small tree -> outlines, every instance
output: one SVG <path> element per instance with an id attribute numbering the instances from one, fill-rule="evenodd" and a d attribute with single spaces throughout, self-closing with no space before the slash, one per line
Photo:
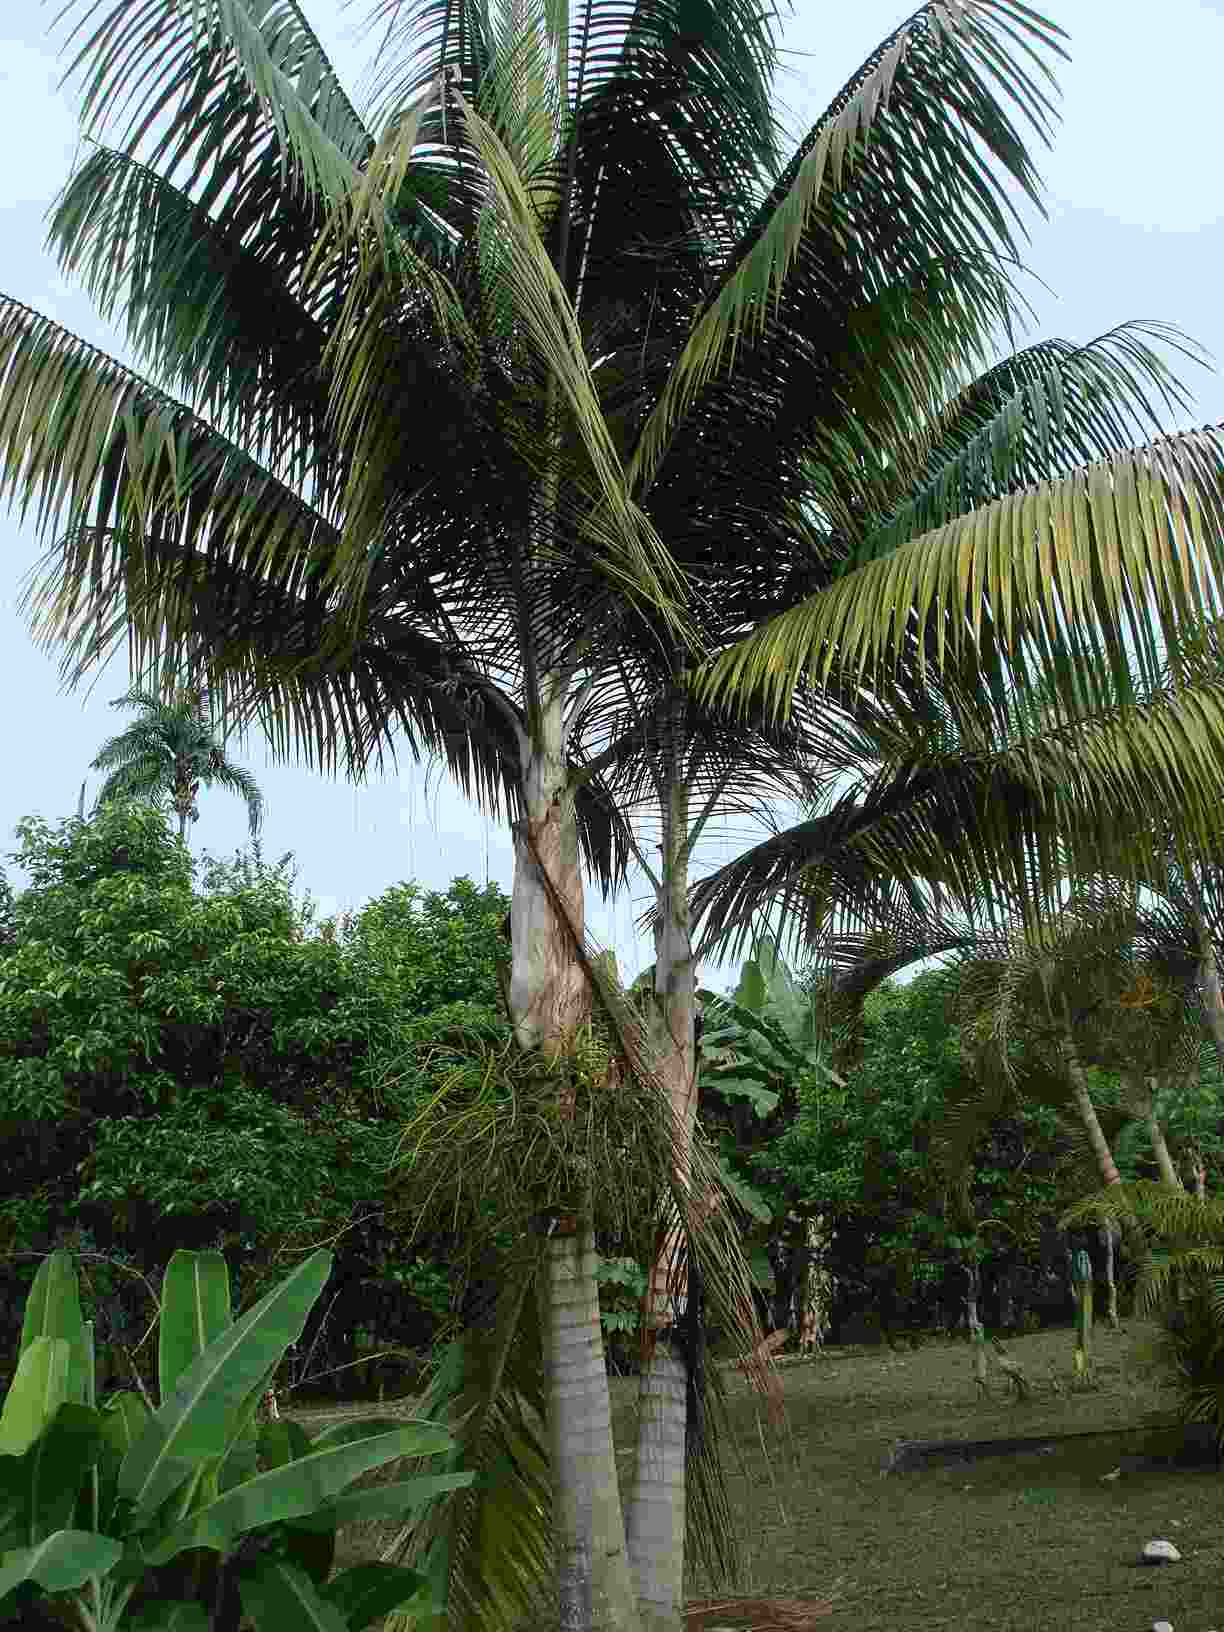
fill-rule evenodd
<path id="1" fill-rule="evenodd" d="M 145 800 L 160 808 L 168 800 L 179 820 L 179 838 L 185 838 L 188 821 L 198 821 L 197 793 L 202 782 L 205 787 L 216 785 L 238 794 L 246 803 L 252 837 L 258 832 L 262 816 L 262 796 L 250 773 L 230 761 L 209 720 L 202 692 L 182 689 L 167 703 L 144 691 L 133 689 L 111 706 L 140 709 L 140 716 L 124 732 L 108 741 L 91 763 L 92 769 L 109 771 L 96 804 L 123 798 Z"/>

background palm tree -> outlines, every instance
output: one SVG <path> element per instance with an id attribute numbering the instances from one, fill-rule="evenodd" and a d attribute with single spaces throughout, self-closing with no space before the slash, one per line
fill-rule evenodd
<path id="1" fill-rule="evenodd" d="M 201 785 L 222 787 L 245 800 L 252 838 L 258 833 L 262 817 L 262 795 L 251 773 L 230 761 L 211 724 L 204 696 L 196 690 L 181 690 L 168 702 L 135 688 L 111 706 L 139 709 L 139 717 L 123 732 L 105 743 L 90 768 L 109 772 L 98 794 L 97 804 L 116 798 L 137 798 L 161 806 L 168 803 L 178 817 L 180 838 L 185 838 L 188 823 L 198 820 L 197 794 Z"/>

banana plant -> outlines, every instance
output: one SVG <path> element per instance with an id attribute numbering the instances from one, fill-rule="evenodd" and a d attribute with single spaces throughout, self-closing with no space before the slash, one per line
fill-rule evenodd
<path id="1" fill-rule="evenodd" d="M 297 1340 L 331 1272 L 332 1254 L 318 1250 L 239 1319 L 232 1318 L 226 1260 L 216 1251 L 174 1253 L 164 1279 L 158 1353 L 159 1408 L 138 1393 L 121 1393 L 99 1408 L 95 1396 L 93 1324 L 82 1319 L 75 1265 L 69 1253 L 57 1250 L 41 1262 L 27 1301 L 15 1375 L 0 1407 L 0 1607 L 29 1607 L 40 1600 L 88 1632 L 237 1632 L 244 1618 L 260 1632 L 297 1625 L 305 1632 L 356 1632 L 394 1609 L 435 1616 L 439 1607 L 424 1575 L 385 1563 L 364 1563 L 332 1575 L 336 1534 L 340 1525 L 403 1516 L 474 1480 L 476 1474 L 457 1470 L 361 1490 L 349 1489 L 362 1474 L 400 1458 L 442 1456 L 454 1450 L 453 1436 L 436 1423 L 371 1418 L 334 1425 L 311 1437 L 291 1419 L 258 1424 L 256 1409 L 288 1347 Z"/>
<path id="2" fill-rule="evenodd" d="M 844 1085 L 828 1063 L 815 1004 L 796 979 L 768 936 L 756 935 L 731 997 L 705 990 L 698 993 L 702 1006 L 701 1089 L 749 1105 L 766 1139 L 795 1113 L 797 1088 L 802 1078 L 818 1072 L 840 1087 Z M 760 1284 L 778 1294 L 796 1277 L 785 1269 L 775 1273 L 772 1260 L 799 1252 L 807 1254 L 820 1239 L 820 1220 L 811 1220 L 797 1236 L 787 1206 L 774 1210 L 757 1191 L 737 1180 L 733 1191 L 752 1216 L 765 1225 L 772 1245 L 749 1256 Z M 805 1282 L 812 1266 L 805 1259 L 801 1279 Z M 780 1317 L 781 1296 L 775 1296 L 775 1320 Z M 744 1143 L 742 1119 L 738 1144 Z"/>
<path id="3" fill-rule="evenodd" d="M 699 994 L 703 1009 L 703 1082 L 726 1097 L 746 1099 L 760 1119 L 771 1115 L 783 1099 L 785 1086 L 802 1074 L 816 1069 L 837 1080 L 825 1061 L 815 1007 L 768 937 L 758 936 L 753 943 L 750 958 L 743 964 L 736 990 L 731 997 L 703 990 Z"/>

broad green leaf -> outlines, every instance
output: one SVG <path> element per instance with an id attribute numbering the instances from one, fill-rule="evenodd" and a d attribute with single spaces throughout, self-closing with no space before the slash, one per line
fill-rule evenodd
<path id="1" fill-rule="evenodd" d="M 200 1604 L 184 1601 L 156 1602 L 145 1605 L 131 1624 L 131 1632 L 210 1632 L 210 1617 Z"/>
<path id="2" fill-rule="evenodd" d="M 767 992 L 764 974 L 755 959 L 749 959 L 744 962 L 733 1000 L 736 1004 L 758 1015 L 765 1010 Z"/>
<path id="3" fill-rule="evenodd" d="M 259 1405 L 272 1381 L 276 1368 L 275 1363 L 253 1388 L 239 1411 L 228 1439 L 228 1449 L 218 1469 L 213 1473 L 207 1499 L 247 1481 L 257 1472 L 260 1425 L 257 1419 Z M 203 1505 L 199 1499 L 196 1505 Z"/>
<path id="4" fill-rule="evenodd" d="M 300 1337 L 308 1316 L 330 1273 L 333 1255 L 322 1250 L 312 1255 L 243 1317 L 218 1336 L 182 1376 L 171 1399 L 164 1401 L 128 1454 L 119 1473 L 118 1492 L 134 1502 L 139 1513 L 150 1515 L 199 1463 L 227 1453 L 233 1423 L 253 1391 L 283 1357 L 287 1348 Z"/>
<path id="5" fill-rule="evenodd" d="M 324 1530 L 352 1524 L 400 1518 L 444 1493 L 473 1485 L 477 1477 L 475 1471 L 458 1471 L 417 1477 L 344 1494 L 299 1521 L 299 1527 L 308 1530 Z"/>
<path id="6" fill-rule="evenodd" d="M 104 1523 L 110 1520 L 115 1499 L 118 1474 L 124 1459 L 148 1423 L 151 1414 L 143 1399 L 137 1393 L 126 1391 L 110 1398 L 101 1408 L 99 1413 L 103 1443 L 99 1463 L 99 1483 L 100 1519 Z"/>
<path id="7" fill-rule="evenodd" d="M 773 1291 L 775 1283 L 774 1272 L 767 1253 L 763 1247 L 757 1247 L 748 1254 L 749 1267 L 753 1278 L 758 1287 L 766 1291 Z"/>
<path id="8" fill-rule="evenodd" d="M 338 1575 L 324 1590 L 324 1597 L 340 1609 L 351 1632 L 359 1632 L 377 1619 L 394 1611 L 428 1586 L 426 1578 L 414 1570 L 381 1562 L 367 1562 L 352 1567 Z"/>
<path id="9" fill-rule="evenodd" d="M 310 1528 L 303 1524 L 287 1523 L 282 1527 L 285 1543 L 285 1557 L 303 1570 L 317 1586 L 322 1587 L 327 1581 L 334 1567 L 337 1537 L 335 1526 Z"/>
<path id="10" fill-rule="evenodd" d="M 136 1393 L 127 1391 L 109 1398 L 99 1411 L 101 1427 L 105 1442 L 114 1461 L 116 1471 L 147 1426 L 151 1415 L 143 1399 Z"/>
<path id="11" fill-rule="evenodd" d="M 724 1184 L 731 1195 L 751 1216 L 764 1223 L 770 1222 L 773 1217 L 773 1210 L 761 1195 L 751 1186 L 738 1179 L 720 1156 L 718 1164 L 721 1176 Z"/>
<path id="12" fill-rule="evenodd" d="M 287 1561 L 266 1559 L 239 1574 L 238 1583 L 244 1612 L 253 1622 L 257 1632 L 284 1632 L 291 1627 L 297 1632 L 347 1632 L 348 1623 L 340 1609 L 323 1597 L 308 1576 Z"/>
<path id="13" fill-rule="evenodd" d="M 441 1432 L 436 1424 L 424 1418 L 403 1418 L 370 1416 L 335 1422 L 319 1430 L 311 1439 L 312 1448 L 316 1449 L 354 1442 L 380 1434 L 395 1432 L 407 1426 L 418 1425 L 429 1433 Z M 450 1449 L 448 1445 L 439 1447 L 440 1451 Z"/>
<path id="14" fill-rule="evenodd" d="M 69 1526 L 82 1484 L 90 1468 L 95 1465 L 104 1443 L 100 1412 L 69 1401 L 62 1406 L 47 1429 L 31 1445 L 23 1457 L 26 1487 L 26 1522 L 29 1528 L 28 1541 L 33 1545 L 50 1534 Z"/>
<path id="15" fill-rule="evenodd" d="M 91 1319 L 83 1323 L 84 1385 L 84 1395 L 82 1403 L 92 1409 L 97 1407 L 96 1390 L 96 1357 L 94 1323 Z"/>
<path id="16" fill-rule="evenodd" d="M 365 1472 L 401 1457 L 431 1455 L 448 1450 L 453 1443 L 450 1435 L 440 1429 L 409 1425 L 388 1433 L 322 1449 L 282 1467 L 268 1471 L 219 1496 L 217 1500 L 196 1510 L 155 1540 L 148 1550 L 149 1561 L 159 1565 L 189 1547 L 209 1547 L 225 1552 L 237 1536 L 265 1525 L 309 1515 Z"/>
<path id="17" fill-rule="evenodd" d="M 777 1092 L 764 1088 L 757 1082 L 742 1076 L 727 1076 L 711 1074 L 707 1084 L 728 1097 L 746 1098 L 752 1105 L 755 1113 L 759 1118 L 765 1118 L 777 1107 L 781 1096 Z"/>
<path id="18" fill-rule="evenodd" d="M 0 1455 L 21 1456 L 49 1424 L 62 1404 L 68 1400 L 71 1353 L 69 1341 L 58 1337 L 35 1336 L 22 1351 L 13 1381 L 5 1397 L 0 1419 Z"/>
<path id="19" fill-rule="evenodd" d="M 92 1384 L 87 1382 L 90 1372 L 75 1266 L 70 1253 L 59 1248 L 44 1258 L 40 1264 L 26 1300 L 19 1350 L 19 1357 L 38 1336 L 67 1340 L 71 1350 L 67 1398 L 75 1403 L 88 1405 L 87 1393 Z"/>
<path id="20" fill-rule="evenodd" d="M 260 1461 L 270 1468 L 280 1467 L 291 1461 L 308 1453 L 313 1443 L 311 1438 L 297 1422 L 287 1418 L 261 1424 L 258 1435 L 258 1456 Z"/>
<path id="21" fill-rule="evenodd" d="M 216 1338 L 228 1328 L 232 1320 L 228 1270 L 222 1253 L 215 1251 L 193 1252 L 180 1249 L 172 1255 L 163 1280 L 158 1352 L 160 1397 L 163 1403 L 169 1400 L 183 1375 Z"/>
<path id="22" fill-rule="evenodd" d="M 49 1593 L 68 1591 L 84 1584 L 91 1575 L 104 1575 L 119 1561 L 124 1550 L 121 1544 L 108 1537 L 93 1532 L 78 1530 L 60 1530 L 36 1545 L 7 1552 L 0 1561 L 0 1603 L 24 1581 L 34 1581 Z"/>

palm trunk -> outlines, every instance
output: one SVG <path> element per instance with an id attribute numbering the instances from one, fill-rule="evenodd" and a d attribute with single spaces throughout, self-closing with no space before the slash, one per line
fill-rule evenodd
<path id="1" fill-rule="evenodd" d="M 1105 1186 L 1119 1185 L 1122 1181 L 1089 1093 L 1086 1076 L 1073 1041 L 1068 1016 L 1065 1028 L 1062 1048 L 1064 1063 L 1071 1086 L 1073 1099 L 1085 1131 L 1089 1145 L 1096 1160 Z"/>
<path id="2" fill-rule="evenodd" d="M 1158 1168 L 1164 1183 L 1172 1188 L 1184 1189 L 1183 1183 L 1172 1160 L 1162 1128 L 1153 1109 L 1149 1111 L 1147 1118 L 1149 1137 Z"/>
<path id="3" fill-rule="evenodd" d="M 1119 1324 L 1116 1282 L 1114 1271 L 1114 1257 L 1115 1243 L 1120 1237 L 1115 1228 L 1108 1223 L 1102 1223 L 1099 1228 L 1098 1237 L 1103 1250 L 1105 1277 L 1107 1292 L 1107 1316 L 1111 1330 L 1117 1330 Z"/>
<path id="4" fill-rule="evenodd" d="M 1063 1006 L 1064 1023 L 1062 1049 L 1064 1064 L 1071 1084 L 1073 1099 L 1106 1187 L 1121 1185 L 1122 1181 L 1092 1101 L 1086 1078 L 1073 1038 L 1069 1008 L 1064 999 Z M 1136 1266 L 1146 1255 L 1147 1249 L 1141 1226 L 1133 1213 L 1126 1211 L 1118 1219 L 1120 1236 L 1125 1242 Z"/>
<path id="5" fill-rule="evenodd" d="M 1200 964 L 1199 968 L 1200 986 L 1208 1028 L 1212 1037 L 1219 1063 L 1224 1067 L 1224 991 L 1222 993 L 1219 963 L 1214 942 L 1208 930 L 1201 902 L 1195 902 L 1192 907 L 1199 941 Z"/>
<path id="6" fill-rule="evenodd" d="M 593 1230 L 587 1224 L 578 1231 L 554 1234 L 546 1258 L 545 1283 L 548 1312 L 546 1343 L 549 1384 L 549 1450 L 554 1482 L 554 1509 L 560 1632 L 636 1632 L 637 1620 L 631 1577 L 623 1537 L 623 1520 L 612 1444 L 610 1403 L 600 1327 Z"/>
<path id="7" fill-rule="evenodd" d="M 1129 1072 L 1127 1076 L 1129 1107 L 1136 1116 L 1141 1116 L 1146 1126 L 1153 1155 L 1163 1183 L 1172 1188 L 1184 1190 L 1184 1186 L 1172 1160 L 1163 1130 L 1156 1115 L 1152 1081 L 1141 1072 Z"/>
<path id="8" fill-rule="evenodd" d="M 1204 1160 L 1201 1151 L 1195 1146 L 1191 1151 L 1190 1166 L 1190 1173 L 1194 1188 L 1194 1193 L 1197 1199 L 1206 1200 L 1206 1172 Z"/>
<path id="9" fill-rule="evenodd" d="M 678 1219 L 664 1232 L 653 1262 L 644 1303 L 637 1454 L 627 1521 L 628 1546 L 637 1585 L 642 1632 L 678 1632 L 682 1624 L 685 1521 L 685 1456 L 687 1421 L 687 1369 L 674 1337 L 663 1332 L 673 1325 L 686 1288 L 672 1277 L 681 1236 Z M 664 823 L 662 871 L 657 903 L 655 983 L 652 1023 L 658 1068 L 682 1137 L 677 1176 L 682 1186 L 688 1181 L 688 1153 L 696 1113 L 695 984 L 687 894 L 688 789 L 677 776 L 669 788 Z"/>
<path id="10" fill-rule="evenodd" d="M 974 1378 L 979 1389 L 985 1394 L 989 1395 L 988 1372 L 988 1360 L 985 1335 L 979 1312 L 980 1271 L 975 1260 L 967 1256 L 963 1264 L 966 1277 L 965 1312 L 966 1324 L 973 1353 Z"/>
<path id="11" fill-rule="evenodd" d="M 832 1278 L 825 1266 L 825 1256 L 828 1245 L 828 1236 L 823 1217 L 816 1216 L 808 1219 L 805 1232 L 805 1256 L 799 1284 L 799 1351 L 805 1354 L 822 1345 L 827 1331 L 832 1298 Z"/>
<path id="12" fill-rule="evenodd" d="M 597 1261 L 590 1218 L 557 1221 L 545 1256 L 546 1348 L 549 1435 L 555 1492 L 555 1533 L 560 1622 L 563 1632 L 635 1632 L 637 1621 L 617 1480 L 595 1270 Z M 519 1045 L 555 1057 L 564 1053 L 589 1015 L 591 993 L 572 938 L 584 930 L 584 904 L 573 796 L 565 770 L 564 685 L 545 683 L 536 731 L 521 742 L 525 810 L 515 841 L 515 867 L 511 908 L 512 959 L 508 1002 Z"/>

